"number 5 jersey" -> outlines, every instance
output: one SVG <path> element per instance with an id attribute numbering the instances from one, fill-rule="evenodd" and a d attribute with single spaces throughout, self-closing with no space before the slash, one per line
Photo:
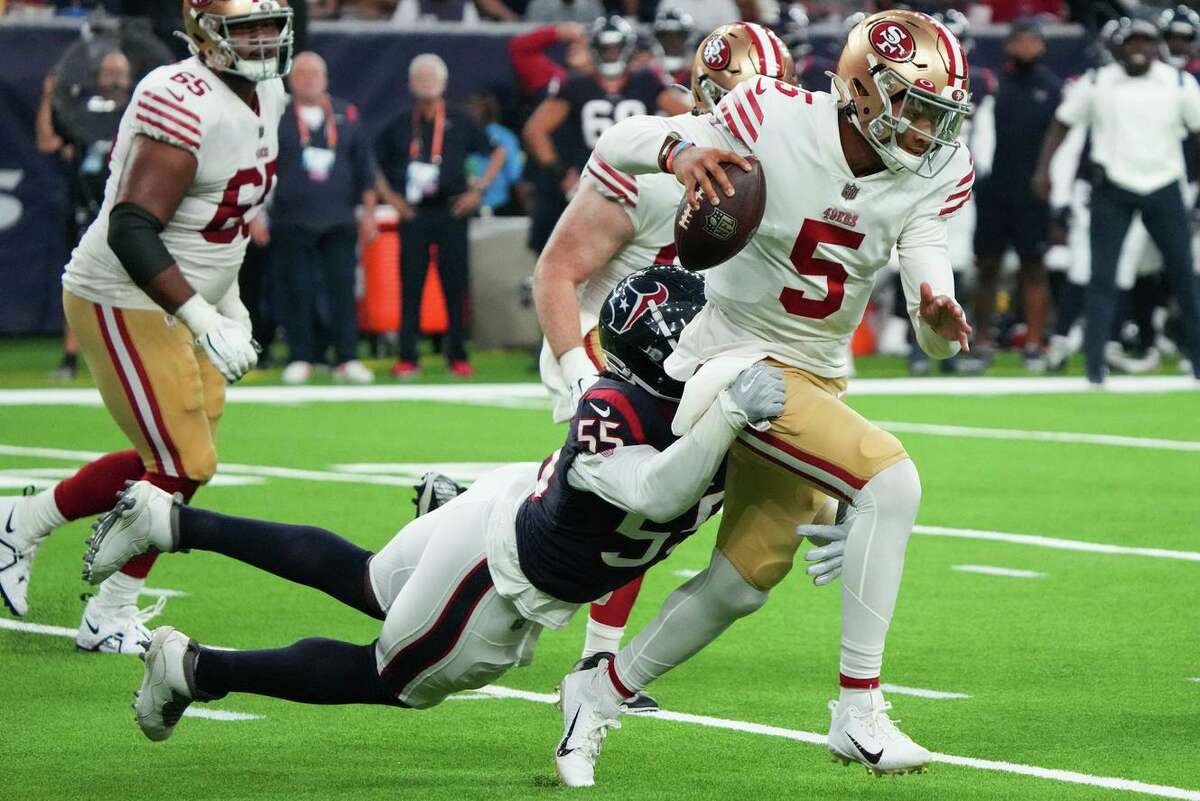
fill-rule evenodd
<path id="1" fill-rule="evenodd" d="M 214 73 L 195 57 L 153 70 L 138 85 L 120 124 L 111 159 L 111 173 L 106 185 L 102 208 L 71 256 L 63 281 L 65 289 L 93 302 L 131 309 L 158 309 L 157 305 L 136 285 L 107 244 L 108 220 L 136 136 L 142 135 L 192 152 L 197 162 L 195 178 L 160 237 L 193 288 L 210 303 L 218 303 L 235 281 L 247 245 L 249 223 L 259 212 L 274 183 L 278 125 L 288 99 L 280 78 L 257 83 L 254 107 L 248 106 Z"/>
<path id="2" fill-rule="evenodd" d="M 743 82 L 723 99 L 714 114 L 664 118 L 634 117 L 613 125 L 598 142 L 595 155 L 623 173 L 658 172 L 658 149 L 671 131 L 698 145 L 756 155 L 763 164 L 767 188 L 766 212 L 754 238 L 738 255 L 705 273 L 707 305 L 689 324 L 667 363 L 668 373 L 682 381 L 701 363 L 718 355 L 769 356 L 822 377 L 835 378 L 846 375 L 849 340 L 867 309 L 876 273 L 887 265 L 896 248 L 909 312 L 923 348 L 933 355 L 950 356 L 958 347 L 937 336 L 917 318 L 920 284 L 928 281 L 935 294 L 954 295 L 945 224 L 969 200 L 975 171 L 964 146 L 934 178 L 884 170 L 858 178 L 850 171 L 840 141 L 836 98 L 763 78 Z"/>

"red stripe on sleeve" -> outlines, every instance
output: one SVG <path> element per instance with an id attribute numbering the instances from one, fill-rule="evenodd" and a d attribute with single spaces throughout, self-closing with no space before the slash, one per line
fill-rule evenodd
<path id="1" fill-rule="evenodd" d="M 744 144 L 747 144 L 745 139 L 737 128 L 727 106 L 720 110 L 721 111 L 730 132 L 740 141 Z"/>
<path id="2" fill-rule="evenodd" d="M 200 146 L 198 142 L 177 131 L 167 127 L 159 122 L 142 114 L 135 114 L 136 119 L 160 130 L 171 137 L 176 139 L 194 149 L 198 150 Z"/>
<path id="3" fill-rule="evenodd" d="M 145 110 L 167 120 L 181 128 L 195 134 L 198 138 L 201 134 L 201 131 L 181 118 L 154 104 L 154 101 L 139 100 L 136 105 Z"/>
<path id="4" fill-rule="evenodd" d="M 970 172 L 959 181 L 955 186 L 962 186 L 967 184 L 973 180 L 975 176 L 975 172 L 973 167 Z"/>
<path id="5" fill-rule="evenodd" d="M 968 188 L 952 194 L 945 199 L 944 203 L 949 203 L 953 201 L 964 197 L 970 194 L 972 188 Z"/>
<path id="6" fill-rule="evenodd" d="M 615 169 L 598 157 L 595 157 L 595 161 L 620 184 L 628 190 L 632 195 L 636 196 L 638 192 L 636 182 L 629 176 Z"/>
<path id="7" fill-rule="evenodd" d="M 962 208 L 970 199 L 972 193 L 968 192 L 967 196 L 955 205 L 951 207 L 944 208 L 939 212 L 939 216 L 944 216 L 952 213 Z"/>
<path id="8" fill-rule="evenodd" d="M 754 126 L 745 110 L 743 105 L 737 96 L 731 96 L 734 105 L 747 133 L 752 141 L 756 141 L 758 137 L 757 131 Z"/>
<path id="9" fill-rule="evenodd" d="M 627 193 L 617 186 L 603 175 L 597 171 L 589 164 L 586 168 L 589 174 L 590 174 L 614 194 L 620 201 L 632 206 L 636 205 L 635 201 L 629 197 Z"/>
<path id="10" fill-rule="evenodd" d="M 764 119 L 764 114 L 759 103 L 758 102 L 753 91 L 746 91 L 745 93 L 748 103 L 758 122 L 761 125 Z"/>
<path id="11" fill-rule="evenodd" d="M 192 119 L 198 125 L 201 121 L 199 115 L 183 106 L 148 90 L 144 93 L 146 98 L 152 99 L 168 107 L 173 109 L 183 115 Z"/>

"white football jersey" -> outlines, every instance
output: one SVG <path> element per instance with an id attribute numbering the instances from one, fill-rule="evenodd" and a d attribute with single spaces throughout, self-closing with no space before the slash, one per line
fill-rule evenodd
<path id="1" fill-rule="evenodd" d="M 634 176 L 617 170 L 593 154 L 585 166 L 581 181 L 608 199 L 620 203 L 632 223 L 634 231 L 632 238 L 616 252 L 610 261 L 578 287 L 581 336 L 588 334 L 598 323 L 601 308 L 610 291 L 627 275 L 655 264 L 673 264 L 676 260 L 674 237 L 674 216 L 683 193 L 682 187 L 673 175 L 657 173 Z M 555 422 L 570 420 L 574 412 L 570 394 L 564 382 L 560 368 L 548 344 L 544 340 L 540 362 L 541 377 L 551 396 Z"/>
<path id="2" fill-rule="evenodd" d="M 855 178 L 841 148 L 836 100 L 832 96 L 761 78 L 743 83 L 724 98 L 713 115 L 631 119 L 613 127 L 598 144 L 597 153 L 626 172 L 656 169 L 656 150 L 668 129 L 697 144 L 755 155 L 763 165 L 767 190 L 766 213 L 754 237 L 738 255 L 705 273 L 707 306 L 688 326 L 666 366 L 671 375 L 684 380 L 701 362 L 719 355 L 769 356 L 824 377 L 845 376 L 849 341 L 867 309 L 877 272 L 887 266 L 893 247 L 897 247 L 910 314 L 915 319 L 920 283 L 929 282 L 935 294 L 954 295 L 945 225 L 970 199 L 974 173 L 968 149 L 961 147 L 938 175 L 930 180 L 909 172 L 882 172 Z"/>
<path id="3" fill-rule="evenodd" d="M 281 79 L 257 83 L 257 110 L 250 107 L 196 57 L 156 69 L 140 81 L 123 116 L 111 156 L 111 172 L 100 212 L 73 252 L 62 282 L 67 290 L 94 302 L 126 308 L 155 309 L 159 307 L 136 285 L 107 244 L 108 220 L 135 136 L 142 135 L 191 151 L 197 160 L 196 178 L 160 237 L 192 287 L 209 302 L 216 304 L 235 281 L 248 242 L 248 224 L 258 213 L 275 180 L 278 125 L 288 99 Z"/>

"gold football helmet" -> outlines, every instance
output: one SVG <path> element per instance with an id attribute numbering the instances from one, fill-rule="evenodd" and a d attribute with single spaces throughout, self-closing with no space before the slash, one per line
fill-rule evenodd
<path id="1" fill-rule="evenodd" d="M 189 49 L 214 71 L 230 73 L 255 82 L 286 76 L 291 71 L 293 43 L 293 12 L 285 0 L 182 0 L 182 11 L 185 33 L 179 35 L 188 43 Z M 236 34 L 238 27 L 256 27 L 264 21 L 274 25 L 277 35 L 248 38 Z"/>
<path id="2" fill-rule="evenodd" d="M 753 23 L 739 22 L 718 27 L 700 43 L 694 59 L 692 73 L 692 91 L 695 113 L 711 112 L 725 95 L 746 79 L 761 76 L 780 80 L 793 85 L 796 81 L 794 61 L 787 48 L 776 34 L 763 26 Z"/>
<path id="3" fill-rule="evenodd" d="M 850 119 L 879 155 L 889 170 L 896 172 L 907 169 L 923 177 L 933 177 L 946 165 L 961 144 L 957 140 L 964 119 L 971 112 L 967 58 L 957 38 L 941 23 L 926 14 L 893 9 L 866 17 L 851 29 L 832 78 L 834 90 Z M 924 143 L 922 152 L 912 152 L 913 141 Z M 900 144 L 901 137 L 910 144 L 907 149 Z"/>

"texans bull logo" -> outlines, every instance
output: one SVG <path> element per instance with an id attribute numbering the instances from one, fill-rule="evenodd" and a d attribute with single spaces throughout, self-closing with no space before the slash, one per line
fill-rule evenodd
<path id="1" fill-rule="evenodd" d="M 610 307 L 612 321 L 609 325 L 616 333 L 621 334 L 628 332 L 641 317 L 667 301 L 669 297 L 669 292 L 666 286 L 656 281 L 654 290 L 650 292 L 642 292 L 631 286 L 629 288 L 631 293 L 636 295 L 637 300 L 631 304 L 628 292 L 612 295 L 608 300 Z M 622 322 L 621 314 L 625 315 Z M 619 301 L 619 310 L 617 305 Z"/>

